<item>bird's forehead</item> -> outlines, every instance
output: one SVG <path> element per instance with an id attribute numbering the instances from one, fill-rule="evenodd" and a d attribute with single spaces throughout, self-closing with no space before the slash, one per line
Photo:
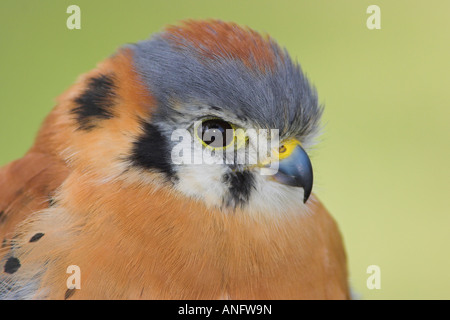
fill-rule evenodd
<path id="1" fill-rule="evenodd" d="M 207 105 L 234 115 L 241 119 L 251 119 L 262 126 L 269 128 L 284 128 L 290 124 L 319 116 L 316 94 L 299 68 L 279 46 L 270 38 L 262 36 L 250 29 L 218 21 L 197 22 L 191 21 L 181 26 L 169 27 L 165 32 L 155 35 L 149 40 L 138 43 L 133 46 L 136 71 L 142 76 L 153 96 L 157 99 L 160 113 L 171 113 L 173 104 Z M 296 127 L 301 127 L 301 123 L 296 123 Z"/>

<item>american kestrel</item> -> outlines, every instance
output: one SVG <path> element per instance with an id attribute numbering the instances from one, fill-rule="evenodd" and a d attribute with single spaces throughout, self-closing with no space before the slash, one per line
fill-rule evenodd
<path id="1" fill-rule="evenodd" d="M 90 72 L 84 75 L 58 99 L 56 106 L 46 119 L 33 146 L 25 156 L 0 169 L 0 230 L 1 252 L 0 297 L 5 299 L 349 299 L 345 249 L 337 225 L 315 195 L 311 193 L 313 182 L 312 165 L 307 154 L 319 129 L 322 110 L 315 91 L 295 61 L 270 37 L 238 25 L 215 20 L 190 21 L 166 28 L 148 40 L 125 46 Z M 259 132 L 265 133 L 265 141 L 277 140 L 271 133 L 277 133 L 279 147 L 263 155 L 258 153 Z M 69 269 L 79 271 L 79 285 L 71 286 Z M 207 151 L 213 161 L 202 161 Z"/>

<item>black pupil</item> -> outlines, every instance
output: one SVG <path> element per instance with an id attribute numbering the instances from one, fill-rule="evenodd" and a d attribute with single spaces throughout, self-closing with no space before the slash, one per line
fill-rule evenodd
<path id="1" fill-rule="evenodd" d="M 199 135 L 206 144 L 212 147 L 224 147 L 229 145 L 233 140 L 233 128 L 228 122 L 218 119 L 214 119 L 210 120 L 202 121 L 201 130 L 201 135 Z"/>

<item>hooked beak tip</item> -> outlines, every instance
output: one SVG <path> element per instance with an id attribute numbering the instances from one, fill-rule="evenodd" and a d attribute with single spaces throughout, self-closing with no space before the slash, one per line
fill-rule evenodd
<path id="1" fill-rule="evenodd" d="M 278 171 L 272 176 L 274 180 L 282 184 L 297 187 L 303 188 L 304 192 L 303 202 L 306 203 L 311 194 L 313 185 L 313 171 L 311 162 L 305 150 L 299 145 L 297 145 L 290 155 L 286 158 L 279 161 L 278 164 Z"/>

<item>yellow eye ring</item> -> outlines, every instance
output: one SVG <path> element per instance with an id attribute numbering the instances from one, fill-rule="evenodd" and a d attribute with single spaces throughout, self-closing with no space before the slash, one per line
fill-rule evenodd
<path id="1" fill-rule="evenodd" d="M 200 121 L 194 128 L 194 133 L 196 137 L 202 144 L 204 146 L 209 149 L 214 150 L 218 150 L 225 149 L 232 145 L 237 141 L 237 147 L 240 148 L 245 142 L 246 137 L 245 136 L 245 132 L 241 129 L 237 130 L 238 128 L 233 124 L 219 118 L 205 118 Z M 203 136 L 202 126 L 208 122 L 213 122 L 216 121 L 216 125 L 224 124 L 230 127 L 223 130 L 226 135 L 229 130 L 232 129 L 232 133 L 233 135 L 231 140 L 223 146 L 211 146 L 212 143 L 209 144 L 204 141 L 200 135 L 200 131 Z"/>

